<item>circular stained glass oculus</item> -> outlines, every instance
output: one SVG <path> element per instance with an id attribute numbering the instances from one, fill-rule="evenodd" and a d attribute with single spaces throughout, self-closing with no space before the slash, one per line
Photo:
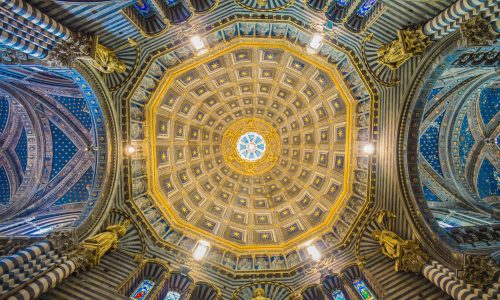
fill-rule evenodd
<path id="1" fill-rule="evenodd" d="M 266 150 L 266 144 L 265 140 L 259 133 L 253 132 L 246 132 L 240 136 L 236 145 L 239 156 L 244 160 L 253 162 L 262 158 Z"/>

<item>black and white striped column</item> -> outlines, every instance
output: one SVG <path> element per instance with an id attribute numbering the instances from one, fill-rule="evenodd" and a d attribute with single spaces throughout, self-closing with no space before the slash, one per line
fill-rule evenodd
<path id="1" fill-rule="evenodd" d="M 24 249 L 19 251 L 12 255 L 5 257 L 0 260 L 0 275 L 6 274 L 15 269 L 24 263 L 28 261 L 32 260 L 41 255 L 47 253 L 53 249 L 53 244 L 49 241 L 42 241 Z"/>
<path id="2" fill-rule="evenodd" d="M 28 285 L 13 295 L 6 299 L 11 300 L 28 300 L 35 299 L 41 294 L 56 286 L 60 282 L 66 278 L 75 271 L 77 267 L 77 263 L 72 260 L 68 260 Z"/>

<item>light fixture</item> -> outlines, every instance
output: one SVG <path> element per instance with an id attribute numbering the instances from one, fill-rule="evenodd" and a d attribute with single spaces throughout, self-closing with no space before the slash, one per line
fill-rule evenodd
<path id="1" fill-rule="evenodd" d="M 205 45 L 203 41 L 199 35 L 195 35 L 191 37 L 191 42 L 194 47 L 197 54 L 202 54 L 206 52 L 207 50 Z"/>
<path id="2" fill-rule="evenodd" d="M 201 240 L 200 240 L 196 246 L 195 250 L 193 252 L 193 258 L 197 261 L 202 260 L 200 259 L 204 258 L 208 251 L 208 249 L 210 245 L 207 241 Z"/>
<path id="3" fill-rule="evenodd" d="M 318 261 L 322 260 L 321 259 L 321 254 L 317 248 L 316 246 L 312 245 L 308 245 L 306 249 L 307 249 L 307 251 L 313 260 Z"/>
<path id="4" fill-rule="evenodd" d="M 375 151 L 375 146 L 371 143 L 369 143 L 363 146 L 363 152 L 364 152 L 369 155 L 373 154 Z"/>
<path id="5" fill-rule="evenodd" d="M 323 36 L 320 34 L 318 33 L 314 35 L 310 41 L 307 47 L 307 51 L 312 54 L 316 53 L 322 44 Z"/>
<path id="6" fill-rule="evenodd" d="M 126 153 L 129 155 L 133 155 L 131 154 L 135 153 L 136 150 L 134 146 L 132 145 L 128 145 L 126 148 Z"/>

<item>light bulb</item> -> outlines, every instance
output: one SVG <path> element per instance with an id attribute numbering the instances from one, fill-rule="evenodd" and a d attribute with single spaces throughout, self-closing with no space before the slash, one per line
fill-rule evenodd
<path id="1" fill-rule="evenodd" d="M 364 145 L 363 150 L 365 153 L 370 155 L 374 153 L 375 151 L 375 146 L 371 143 Z"/>
<path id="2" fill-rule="evenodd" d="M 198 54 L 201 54 L 206 52 L 207 50 L 203 41 L 199 35 L 195 35 L 191 37 L 191 42 L 195 49 Z"/>
<path id="3" fill-rule="evenodd" d="M 129 145 L 126 147 L 126 151 L 128 155 L 133 155 L 131 154 L 135 153 L 136 150 L 134 146 L 133 145 Z"/>
<path id="4" fill-rule="evenodd" d="M 315 53 L 320 47 L 322 43 L 323 37 L 321 34 L 315 34 L 310 41 L 307 47 L 307 51 L 311 53 Z"/>
<path id="5" fill-rule="evenodd" d="M 203 240 L 200 240 L 197 245 L 194 251 L 193 252 L 193 258 L 197 261 L 202 260 L 200 259 L 204 258 L 207 253 L 209 247 L 209 243 Z"/>
<path id="6" fill-rule="evenodd" d="M 321 259 L 321 254 L 317 248 L 317 247 L 313 245 L 308 245 L 306 249 L 313 260 L 318 261 Z"/>

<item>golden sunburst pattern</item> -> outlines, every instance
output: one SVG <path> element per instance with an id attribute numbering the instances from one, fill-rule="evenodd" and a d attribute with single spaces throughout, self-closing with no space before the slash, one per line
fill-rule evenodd
<path id="1" fill-rule="evenodd" d="M 251 176 L 263 174 L 271 170 L 275 165 L 278 160 L 281 147 L 279 136 L 277 130 L 269 123 L 260 118 L 248 117 L 236 121 L 228 126 L 227 130 L 224 132 L 222 140 L 222 156 L 227 164 L 232 170 L 241 174 Z M 249 132 L 258 134 L 265 140 L 265 148 L 261 158 L 252 161 L 242 158 L 237 149 L 239 140 L 242 135 Z"/>

